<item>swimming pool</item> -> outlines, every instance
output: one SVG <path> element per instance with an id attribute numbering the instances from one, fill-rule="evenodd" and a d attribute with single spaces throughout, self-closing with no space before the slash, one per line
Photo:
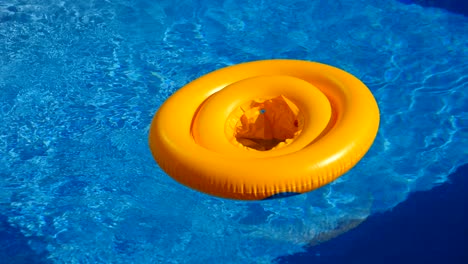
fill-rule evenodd
<path id="1" fill-rule="evenodd" d="M 303 245 L 330 238 L 355 226 L 371 214 L 390 209 L 405 199 L 409 192 L 429 189 L 445 181 L 448 174 L 467 161 L 467 99 L 468 18 L 439 9 L 427 9 L 394 1 L 249 1 L 172 1 L 128 0 L 100 1 L 6 0 L 0 4 L 0 138 L 0 212 L 3 226 L 16 231 L 14 238 L 22 237 L 24 250 L 55 263 L 266 263 L 279 256 L 303 250 Z M 161 171 L 152 159 L 146 140 L 152 115 L 169 95 L 195 78 L 218 68 L 246 61 L 270 58 L 290 58 L 317 61 L 341 68 L 357 76 L 373 91 L 381 110 L 381 128 L 372 149 L 353 170 L 333 183 L 309 194 L 283 199 L 249 203 L 220 199 L 204 195 L 179 185 Z"/>

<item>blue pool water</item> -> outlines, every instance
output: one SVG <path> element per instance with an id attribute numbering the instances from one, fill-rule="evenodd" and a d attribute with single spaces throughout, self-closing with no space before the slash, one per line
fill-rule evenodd
<path id="1" fill-rule="evenodd" d="M 391 210 L 413 192 L 429 190 L 447 181 L 447 176 L 468 161 L 468 94 L 468 17 L 441 9 L 384 0 L 299 1 L 203 0 L 196 1 L 94 0 L 55 1 L 51 0 L 5 0 L 0 3 L 0 239 L 6 249 L 0 257 L 19 263 L 191 263 L 268 263 L 279 257 L 304 251 L 304 246 L 326 241 L 354 228 L 368 217 Z M 151 157 L 147 142 L 148 129 L 153 114 L 169 95 L 195 78 L 221 67 L 247 61 L 270 58 L 289 58 L 317 61 L 339 67 L 357 76 L 372 90 L 381 110 L 381 127 L 373 147 L 356 167 L 338 180 L 314 192 L 289 198 L 249 203 L 214 198 L 194 191 L 176 183 L 159 168 Z"/>
<path id="2" fill-rule="evenodd" d="M 468 15 L 468 2 L 465 0 L 440 0 L 436 1 L 432 0 L 399 0 L 400 2 L 408 4 L 416 4 L 427 7 L 443 8 L 452 12 L 461 14 Z"/>
<path id="3" fill-rule="evenodd" d="M 278 257 L 273 263 L 282 264 L 290 263 L 299 264 L 311 263 L 318 264 L 352 263 L 367 264 L 379 263 L 384 264 L 444 263 L 457 264 L 463 264 L 468 262 L 468 253 L 466 249 L 468 242 L 468 212 L 468 191 L 468 163 L 456 169 L 458 170 L 450 175 L 448 181 L 428 191 L 412 192 L 406 200 L 388 211 L 373 214 L 357 227 L 336 238 L 315 246 L 305 246 L 306 251 Z"/>

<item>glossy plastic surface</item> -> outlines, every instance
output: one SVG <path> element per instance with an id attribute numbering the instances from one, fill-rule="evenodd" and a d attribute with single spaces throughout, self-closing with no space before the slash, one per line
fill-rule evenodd
<path id="1" fill-rule="evenodd" d="M 259 200 L 283 193 L 303 193 L 313 190 L 331 182 L 352 168 L 365 154 L 372 144 L 378 130 L 379 122 L 379 112 L 377 104 L 369 89 L 360 81 L 350 74 L 335 67 L 313 62 L 294 60 L 266 60 L 245 63 L 220 69 L 191 82 L 172 95 L 160 108 L 154 118 L 150 128 L 149 143 L 154 157 L 163 170 L 180 183 L 209 194 L 226 198 L 246 200 Z M 304 117 L 302 132 L 292 141 L 268 151 L 258 151 L 233 143 L 233 120 L 239 117 L 235 110 L 250 100 L 273 98 L 282 94 L 289 99 L 297 106 Z"/>

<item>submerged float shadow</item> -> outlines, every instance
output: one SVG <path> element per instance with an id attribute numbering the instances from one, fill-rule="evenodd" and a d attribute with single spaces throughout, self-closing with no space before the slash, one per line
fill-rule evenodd
<path id="1" fill-rule="evenodd" d="M 398 0 L 406 4 L 417 4 L 426 7 L 433 7 L 445 9 L 451 12 L 461 14 L 468 16 L 468 1 L 464 0 L 440 0 L 436 1 L 422 0 Z"/>
<path id="2" fill-rule="evenodd" d="M 334 239 L 319 245 L 307 248 L 305 253 L 299 253 L 275 259 L 276 263 L 452 263 L 468 263 L 468 253 L 466 249 L 468 245 L 468 164 L 464 164 L 454 173 L 449 176 L 449 181 L 428 191 L 412 193 L 407 200 L 398 205 L 390 211 L 373 215 L 356 228 Z"/>

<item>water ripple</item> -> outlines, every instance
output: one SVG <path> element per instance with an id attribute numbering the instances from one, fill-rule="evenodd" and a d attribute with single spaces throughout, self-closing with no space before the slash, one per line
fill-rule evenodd
<path id="1" fill-rule="evenodd" d="M 467 94 L 467 18 L 441 12 L 426 13 L 422 8 L 385 1 L 251 1 L 182 1 L 176 6 L 173 1 L 126 0 L 110 1 L 27 1 L 7 0 L 0 4 L 0 129 L 0 212 L 30 243 L 30 248 L 38 254 L 48 253 L 48 260 L 58 263 L 127 263 L 244 262 L 267 263 L 276 256 L 299 251 L 303 245 L 318 243 L 356 226 L 371 213 L 390 209 L 405 199 L 409 192 L 430 188 L 446 180 L 446 176 L 459 165 L 466 162 L 468 144 Z M 309 194 L 278 200 L 249 203 L 217 199 L 196 192 L 176 183 L 159 169 L 152 159 L 147 143 L 148 128 L 154 113 L 164 100 L 182 86 L 197 77 L 219 68 L 244 61 L 279 57 L 320 61 L 345 69 L 363 80 L 373 92 L 381 109 L 381 129 L 371 150 L 353 170 L 335 182 Z"/>

